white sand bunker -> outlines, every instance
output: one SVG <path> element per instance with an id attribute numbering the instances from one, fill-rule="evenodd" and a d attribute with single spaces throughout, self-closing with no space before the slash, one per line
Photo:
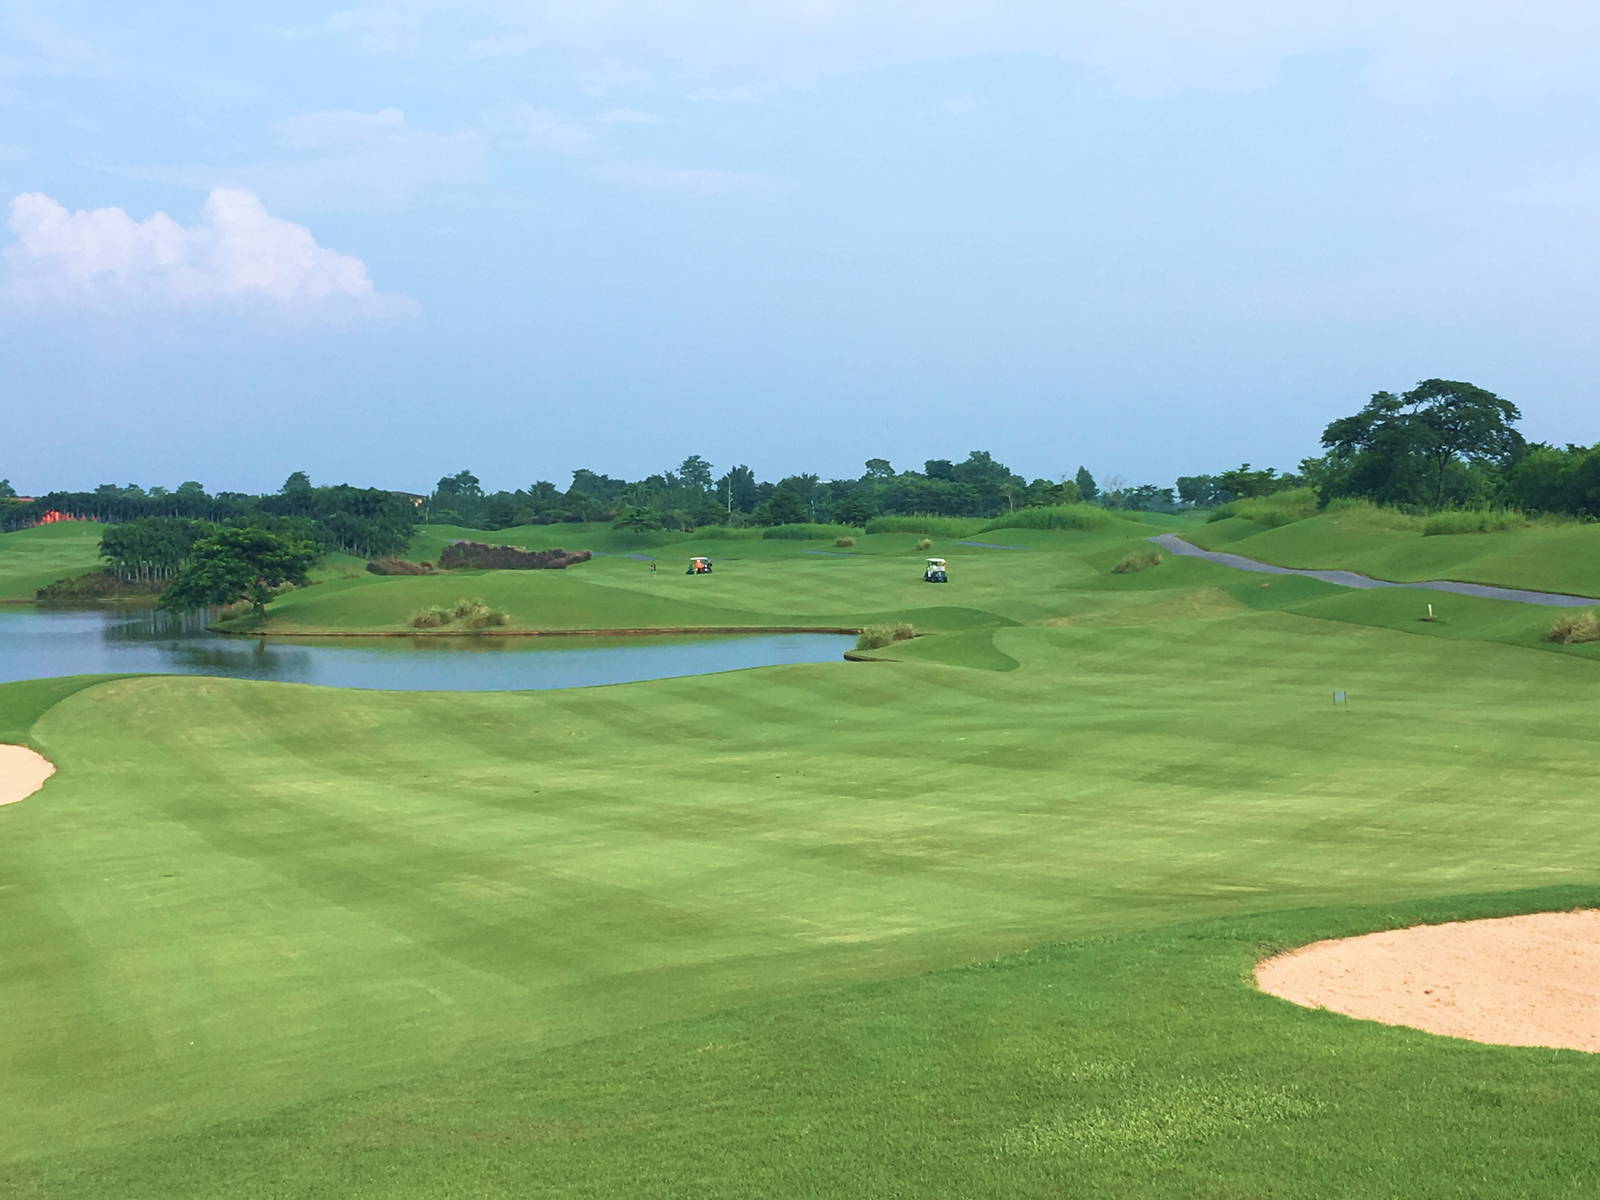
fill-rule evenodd
<path id="1" fill-rule="evenodd" d="M 1262 990 L 1304 1006 L 1326 1009 L 1354 1017 L 1497 1045 L 1552 1047 L 1600 1052 L 1600 910 L 1584 910 L 1416 927 L 1312 944 L 1259 963 L 1255 976 Z"/>
<path id="2" fill-rule="evenodd" d="M 0 745 L 0 805 L 16 802 L 36 792 L 55 771 L 55 766 L 42 756 L 29 748 L 13 745 Z"/>

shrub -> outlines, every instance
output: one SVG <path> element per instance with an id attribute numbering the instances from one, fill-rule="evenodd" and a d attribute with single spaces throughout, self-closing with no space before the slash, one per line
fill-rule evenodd
<path id="1" fill-rule="evenodd" d="M 1022 509 L 1005 515 L 983 526 L 981 532 L 1012 528 L 1059 530 L 1093 530 L 1110 526 L 1116 519 L 1108 510 L 1092 505 L 1080 503 Z"/>
<path id="2" fill-rule="evenodd" d="M 897 641 L 910 639 L 917 636 L 913 626 L 906 622 L 868 625 L 859 633 L 856 650 L 869 650 L 881 648 Z"/>
<path id="3" fill-rule="evenodd" d="M 1233 501 L 1216 508 L 1206 520 L 1212 522 L 1236 516 L 1272 528 L 1280 527 L 1316 515 L 1318 508 L 1318 498 L 1314 489 L 1306 487 L 1288 489 L 1264 496 L 1246 498 Z"/>
<path id="4" fill-rule="evenodd" d="M 856 543 L 854 538 L 849 536 L 843 536 L 835 539 L 834 545 L 841 548 L 854 547 Z"/>
<path id="5" fill-rule="evenodd" d="M 1547 637 L 1548 641 L 1566 644 L 1600 641 L 1600 619 L 1594 610 L 1581 613 L 1563 614 L 1557 618 Z"/>
<path id="6" fill-rule="evenodd" d="M 381 576 L 422 575 L 431 573 L 431 565 L 424 563 L 417 563 L 393 557 L 384 556 L 373 559 L 366 564 L 366 571 Z"/>
<path id="7" fill-rule="evenodd" d="M 242 619 L 253 615 L 253 606 L 248 600 L 239 600 L 223 606 L 217 612 L 216 617 L 217 621 L 232 621 Z"/>
<path id="8" fill-rule="evenodd" d="M 1117 562 L 1112 568 L 1114 574 L 1132 573 L 1160 565 L 1163 560 L 1163 554 L 1153 549 L 1145 549 L 1130 552 Z"/>
<path id="9" fill-rule="evenodd" d="M 1422 531 L 1425 536 L 1502 532 L 1525 527 L 1528 523 L 1525 514 L 1515 508 L 1485 508 L 1446 510 L 1434 513 L 1428 517 Z"/>
<path id="10" fill-rule="evenodd" d="M 436 628 L 449 623 L 456 618 L 452 609 L 438 605 L 430 605 L 418 610 L 411 618 L 411 625 L 416 628 Z"/>
<path id="11" fill-rule="evenodd" d="M 35 599 L 40 602 L 51 603 L 96 601 L 137 596 L 149 596 L 159 594 L 163 585 L 155 582 L 121 579 L 107 572 L 91 572 L 79 576 L 60 579 L 36 591 Z"/>
<path id="12" fill-rule="evenodd" d="M 914 548 L 918 551 L 925 551 L 931 549 L 933 543 L 930 538 L 922 537 L 916 544 Z"/>
<path id="13" fill-rule="evenodd" d="M 887 515 L 873 518 L 866 523 L 865 530 L 867 534 L 898 533 L 935 534 L 952 538 L 964 538 L 980 531 L 986 523 L 985 518 L 968 518 L 924 515 Z"/>
<path id="14" fill-rule="evenodd" d="M 446 546 L 439 558 L 439 566 L 444 569 L 563 569 L 571 565 L 589 560 L 592 556 L 588 550 L 569 552 L 560 548 L 531 552 L 519 547 L 486 544 L 468 541 L 457 541 Z"/>
<path id="15" fill-rule="evenodd" d="M 843 536 L 851 536 L 860 531 L 853 527 L 836 524 L 821 524 L 797 523 L 766 527 L 761 534 L 762 538 L 774 540 L 829 540 Z"/>
<path id="16" fill-rule="evenodd" d="M 471 628 L 482 628 L 504 626 L 510 624 L 510 615 L 505 611 L 485 608 L 483 611 L 474 613 L 465 622 Z"/>

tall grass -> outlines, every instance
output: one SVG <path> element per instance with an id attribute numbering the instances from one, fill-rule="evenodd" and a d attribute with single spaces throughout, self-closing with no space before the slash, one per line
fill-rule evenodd
<path id="1" fill-rule="evenodd" d="M 1236 516 L 1274 529 L 1315 515 L 1318 509 L 1318 498 L 1314 488 L 1305 487 L 1284 490 L 1267 496 L 1245 498 L 1229 502 L 1215 509 L 1207 519 L 1212 522 Z"/>
<path id="2" fill-rule="evenodd" d="M 834 540 L 840 537 L 852 536 L 862 531 L 854 527 L 836 524 L 820 524 L 800 523 L 768 527 L 761 532 L 761 538 L 775 540 Z"/>
<path id="3" fill-rule="evenodd" d="M 868 534 L 894 533 L 933 534 L 954 538 L 963 538 L 983 530 L 987 521 L 983 518 L 968 518 L 922 515 L 886 515 L 870 519 L 865 527 Z"/>
<path id="4" fill-rule="evenodd" d="M 1325 510 L 1327 514 L 1337 516 L 1342 524 L 1358 524 L 1374 529 L 1390 530 L 1400 532 L 1420 532 L 1425 524 L 1426 517 L 1398 508 L 1377 504 L 1365 497 L 1344 497 L 1330 500 Z"/>
<path id="5" fill-rule="evenodd" d="M 758 539 L 762 537 L 764 530 L 760 527 L 742 527 L 722 525 L 712 525 L 698 528 L 694 531 L 692 537 L 696 539 L 717 540 Z"/>
<path id="6" fill-rule="evenodd" d="M 454 605 L 430 605 L 416 611 L 411 618 L 410 624 L 415 628 L 435 628 L 458 623 L 467 628 L 478 629 L 509 624 L 510 618 L 507 612 L 493 608 L 480 598 L 462 598 L 457 600 Z"/>
<path id="7" fill-rule="evenodd" d="M 1117 518 L 1108 510 L 1089 504 L 1080 503 L 1019 509 L 984 525 L 978 533 L 1011 528 L 1053 530 L 1091 530 L 1105 528 L 1113 524 Z"/>
<path id="8" fill-rule="evenodd" d="M 1160 565 L 1163 560 L 1163 555 L 1155 549 L 1149 548 L 1130 552 L 1120 559 L 1112 568 L 1112 572 L 1119 574 L 1133 573 Z"/>
<path id="9" fill-rule="evenodd" d="M 910 623 L 898 622 L 869 625 L 862 630 L 858 637 L 856 650 L 870 650 L 884 647 L 896 641 L 905 640 L 916 637 L 916 631 Z"/>
<path id="10" fill-rule="evenodd" d="M 1444 510 L 1434 513 L 1428 517 L 1422 531 L 1424 536 L 1503 532 L 1525 528 L 1529 521 L 1520 509 L 1484 507 L 1476 508 Z"/>
<path id="11" fill-rule="evenodd" d="M 1600 619 L 1594 610 L 1586 612 L 1562 615 L 1557 618 L 1546 640 L 1566 644 L 1593 642 L 1600 641 Z"/>

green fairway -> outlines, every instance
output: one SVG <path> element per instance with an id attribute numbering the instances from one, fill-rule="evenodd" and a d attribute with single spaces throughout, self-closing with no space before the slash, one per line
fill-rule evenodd
<path id="1" fill-rule="evenodd" d="M 1423 536 L 1421 519 L 1408 520 L 1383 510 L 1359 508 L 1344 512 L 1329 512 L 1271 529 L 1239 517 L 1190 527 L 1182 535 L 1204 548 L 1225 550 L 1279 565 L 1300 568 L 1341 568 L 1395 581 L 1445 579 L 1600 597 L 1600 524 L 1552 524 L 1505 532 Z"/>
<path id="2" fill-rule="evenodd" d="M 98 523 L 73 521 L 52 524 L 0 535 L 0 603 L 32 602 L 37 590 L 57 580 L 96 570 L 103 565 L 99 557 L 100 538 L 104 527 Z"/>
<path id="3" fill-rule="evenodd" d="M 6 872 L 0 883 L 1 1170 L 15 1196 L 1414 1196 L 1592 1194 L 1600 1156 L 1582 1132 L 1600 1118 L 1600 1061 L 1574 1052 L 1494 1049 L 1307 1012 L 1255 992 L 1247 976 L 1256 956 L 1307 940 L 1405 923 L 1600 903 L 1592 778 L 1600 742 L 1595 647 L 1541 644 L 1547 611 L 1451 596 L 1445 622 L 1418 622 L 1419 592 L 1348 592 L 1310 579 L 1254 577 L 1186 558 L 1124 576 L 1109 567 L 1161 524 L 1119 521 L 1092 533 L 1006 529 L 975 536 L 1022 550 L 947 546 L 954 583 L 922 585 L 914 534 L 864 534 L 854 547 L 739 538 L 712 545 L 716 575 L 682 575 L 693 541 L 658 548 L 661 574 L 630 558 L 600 558 L 567 570 L 328 580 L 274 604 L 273 630 L 401 630 L 420 603 L 480 594 L 526 628 L 913 623 L 927 635 L 876 653 L 890 661 L 792 666 L 561 693 L 374 693 L 187 677 L 47 681 L 0 686 L 0 729 L 59 764 L 43 792 L 0 813 Z"/>

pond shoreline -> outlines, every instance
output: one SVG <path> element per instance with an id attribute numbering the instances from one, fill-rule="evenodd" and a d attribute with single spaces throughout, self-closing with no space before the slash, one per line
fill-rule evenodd
<path id="1" fill-rule="evenodd" d="M 231 630 L 209 625 L 204 627 L 207 632 L 234 637 L 261 638 L 372 638 L 481 637 L 498 638 L 521 637 L 598 637 L 795 634 L 859 635 L 860 628 L 809 626 L 705 626 L 581 629 L 515 630 L 492 628 L 470 630 L 454 629 L 421 629 L 390 631 L 349 631 Z"/>

